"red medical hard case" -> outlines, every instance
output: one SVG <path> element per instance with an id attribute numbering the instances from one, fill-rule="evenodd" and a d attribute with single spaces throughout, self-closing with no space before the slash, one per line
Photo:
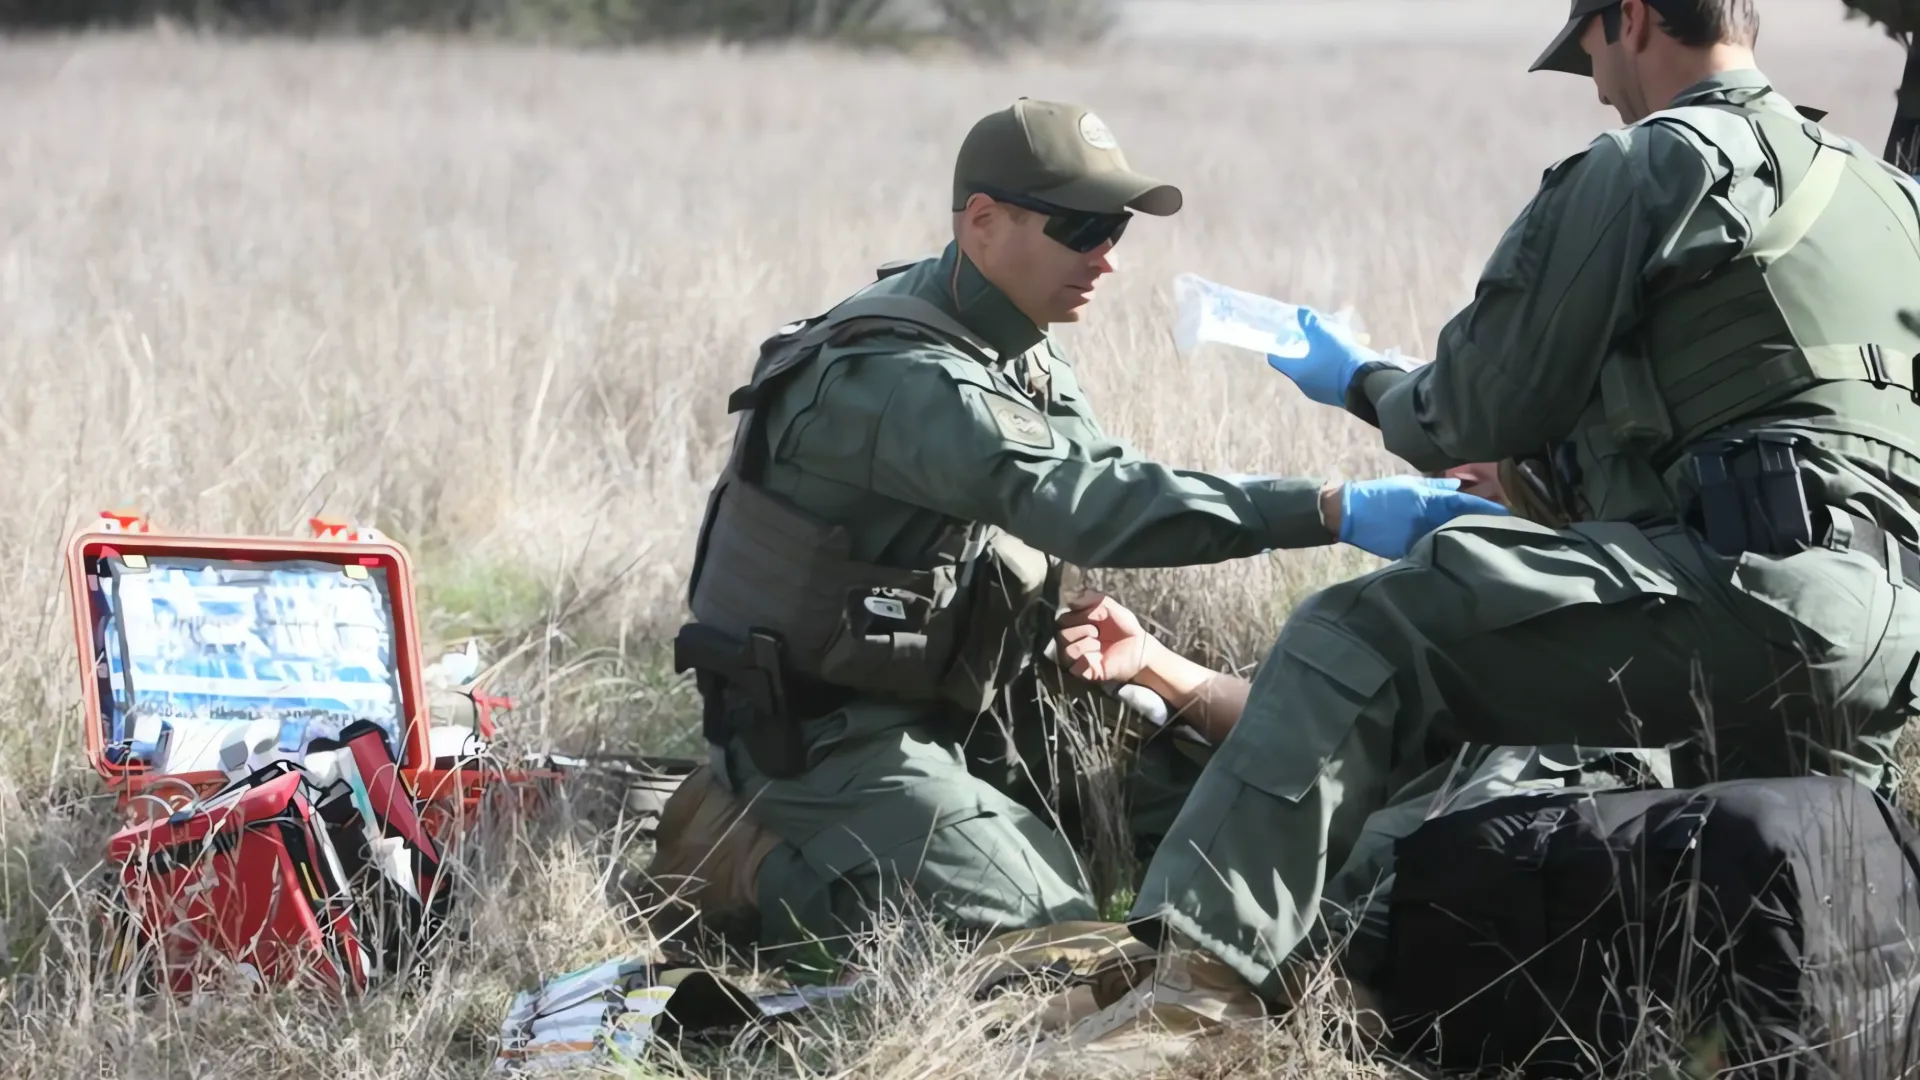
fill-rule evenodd
<path id="1" fill-rule="evenodd" d="M 524 803 L 539 798 L 550 775 L 433 757 L 410 562 L 403 548 L 378 537 L 315 521 L 313 539 L 159 534 L 136 517 L 110 514 L 69 542 L 68 561 L 88 758 L 119 799 L 128 823 L 108 841 L 131 943 L 167 986 L 180 993 L 234 973 L 259 984 L 319 983 L 357 991 L 396 961 L 370 941 L 391 941 L 371 923 L 396 912 L 417 930 L 443 910 L 447 892 L 438 874 L 443 844 L 490 786 L 511 785 Z M 492 738 L 491 707 L 510 703 L 476 694 L 481 742 Z"/>

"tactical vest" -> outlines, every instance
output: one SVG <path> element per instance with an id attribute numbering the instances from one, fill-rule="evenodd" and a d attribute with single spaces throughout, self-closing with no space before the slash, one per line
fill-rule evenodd
<path id="1" fill-rule="evenodd" d="M 1920 202 L 1880 161 L 1798 113 L 1746 90 L 1715 100 L 1665 110 L 1640 122 L 1690 127 L 1712 145 L 1731 149 L 1755 143 L 1776 175 L 1780 201 L 1742 254 L 1704 277 L 1649 297 L 1637 334 L 1617 346 L 1601 368 L 1599 390 L 1569 441 L 1574 467 L 1561 470 L 1579 500 L 1578 516 L 1607 521 L 1671 517 L 1687 490 L 1683 451 L 1709 435 L 1787 422 L 1840 435 L 1866 436 L 1920 456 L 1920 402 L 1914 368 L 1920 335 L 1900 314 L 1920 306 Z"/>
<path id="2" fill-rule="evenodd" d="M 785 327 L 763 343 L 752 378 L 729 399 L 729 412 L 739 414 L 730 460 L 709 496 L 687 595 L 696 622 L 735 637 L 763 630 L 781 642 L 783 674 L 895 700 L 951 703 L 970 717 L 987 709 L 996 693 L 1031 662 L 1034 644 L 1053 610 L 1043 600 L 1059 569 L 1058 562 L 993 526 L 956 520 L 917 566 L 895 567 L 853 558 L 848 532 L 763 487 L 758 478 L 769 453 L 760 410 L 784 376 L 825 348 L 876 332 L 950 346 L 989 366 L 999 363 L 995 351 L 932 303 L 906 294 L 868 288 L 822 315 Z"/>

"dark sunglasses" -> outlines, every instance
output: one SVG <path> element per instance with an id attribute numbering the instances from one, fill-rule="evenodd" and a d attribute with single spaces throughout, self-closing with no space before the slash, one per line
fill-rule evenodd
<path id="1" fill-rule="evenodd" d="M 983 187 L 979 192 L 998 202 L 1005 203 L 1045 215 L 1047 219 L 1043 231 L 1046 236 L 1079 253 L 1087 253 L 1110 241 L 1118 243 L 1133 215 L 1126 211 L 1108 213 L 1073 210 L 1021 195 Z"/>

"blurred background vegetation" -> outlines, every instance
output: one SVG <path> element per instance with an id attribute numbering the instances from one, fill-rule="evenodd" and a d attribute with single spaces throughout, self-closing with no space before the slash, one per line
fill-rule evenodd
<path id="1" fill-rule="evenodd" d="M 884 47 L 943 41 L 994 54 L 1012 46 L 1088 42 L 1103 38 L 1116 25 L 1122 0 L 0 0 L 0 32 L 75 30 L 145 25 L 161 22 L 220 32 L 305 35 L 438 34 L 590 47 L 691 39 L 745 43 L 813 40 Z"/>

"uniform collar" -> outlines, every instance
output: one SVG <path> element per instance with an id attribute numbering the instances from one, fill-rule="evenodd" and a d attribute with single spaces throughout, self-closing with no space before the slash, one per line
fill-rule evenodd
<path id="1" fill-rule="evenodd" d="M 1046 339 L 1047 334 L 1016 306 L 1001 290 L 986 279 L 972 261 L 959 252 L 957 242 L 949 242 L 940 257 L 932 263 L 918 290 L 992 347 L 1005 361 L 1024 354 Z"/>
<path id="2" fill-rule="evenodd" d="M 1762 72 L 1753 68 L 1742 68 L 1718 72 L 1693 84 L 1678 94 L 1668 107 L 1672 108 L 1695 104 L 1705 99 L 1715 97 L 1753 98 L 1772 90 L 1771 82 Z"/>
<path id="3" fill-rule="evenodd" d="M 1743 68 L 1721 72 L 1695 83 L 1675 97 L 1667 108 L 1672 108 L 1709 103 L 1723 103 L 1765 111 L 1770 111 L 1818 123 L 1828 115 L 1824 110 L 1794 103 L 1772 85 L 1770 80 L 1757 68 Z"/>

